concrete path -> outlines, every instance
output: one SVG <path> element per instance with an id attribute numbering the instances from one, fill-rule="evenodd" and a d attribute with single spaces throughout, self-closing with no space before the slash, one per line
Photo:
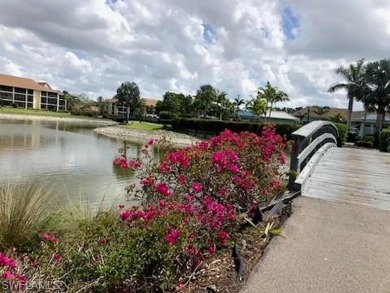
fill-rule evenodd
<path id="1" fill-rule="evenodd" d="M 336 202 L 304 197 L 299 197 L 293 201 L 293 214 L 286 222 L 283 228 L 287 238 L 276 237 L 272 240 L 266 251 L 241 293 L 306 293 L 336 292 L 345 293 L 390 293 L 390 211 L 377 209 L 349 202 Z"/>

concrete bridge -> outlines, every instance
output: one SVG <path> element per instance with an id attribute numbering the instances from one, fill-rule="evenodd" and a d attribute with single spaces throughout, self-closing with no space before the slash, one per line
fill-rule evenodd
<path id="1" fill-rule="evenodd" d="M 293 201 L 293 214 L 286 222 L 283 228 L 287 238 L 276 237 L 271 242 L 242 292 L 265 292 L 269 293 L 286 292 L 312 293 L 313 292 L 390 293 L 390 153 L 381 153 L 375 150 L 344 147 L 338 148 L 338 130 L 331 122 L 317 121 L 304 126 L 293 134 L 294 142 L 292 153 L 289 186 L 291 190 L 300 191 L 301 196 Z"/>

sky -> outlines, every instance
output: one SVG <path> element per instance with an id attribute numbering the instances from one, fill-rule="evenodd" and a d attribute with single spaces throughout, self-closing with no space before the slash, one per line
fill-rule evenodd
<path id="1" fill-rule="evenodd" d="M 75 94 L 84 94 L 94 99 L 100 96 L 111 98 L 123 81 L 136 81 L 143 97 L 161 99 L 166 91 L 182 92 L 186 94 L 194 94 L 201 85 L 210 84 L 223 91 L 232 99 L 238 97 L 248 99 L 256 94 L 256 90 L 268 81 L 289 95 L 290 101 L 278 106 L 295 107 L 313 105 L 347 108 L 345 91 L 330 95 L 326 90 L 332 85 L 343 80 L 333 72 L 341 65 L 345 66 L 362 58 L 372 61 L 390 57 L 390 1 L 385 0 L 206 0 L 35 0 L 0 0 L 0 73 L 15 75 L 48 82 L 52 87 Z M 354 107 L 359 111 L 362 107 L 358 102 Z"/>

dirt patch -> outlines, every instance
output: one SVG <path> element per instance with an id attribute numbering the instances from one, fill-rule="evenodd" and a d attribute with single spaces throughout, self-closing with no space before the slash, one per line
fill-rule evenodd
<path id="1" fill-rule="evenodd" d="M 236 245 L 241 259 L 244 265 L 242 275 L 237 274 L 237 266 L 232 255 L 232 251 L 227 251 L 209 260 L 199 268 L 197 272 L 193 274 L 191 282 L 186 283 L 183 288 L 177 291 L 185 293 L 211 292 L 228 293 L 238 293 L 250 276 L 251 272 L 259 261 L 266 247 L 273 237 L 282 237 L 280 236 L 271 236 L 268 238 L 257 229 L 249 225 L 236 236 Z M 280 213 L 269 218 L 267 222 L 274 223 L 274 228 L 279 228 L 292 213 L 291 201 L 284 206 Z M 263 227 L 268 223 L 262 223 Z"/>

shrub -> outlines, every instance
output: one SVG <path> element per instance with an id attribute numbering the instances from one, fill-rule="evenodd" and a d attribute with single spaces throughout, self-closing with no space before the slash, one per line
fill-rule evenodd
<path id="1" fill-rule="evenodd" d="M 181 118 L 177 118 L 172 120 L 171 124 L 173 130 L 177 131 L 184 130 L 190 130 L 212 132 L 218 134 L 224 130 L 228 129 L 235 132 L 241 132 L 246 131 L 251 132 L 256 134 L 260 134 L 264 126 L 264 125 L 259 123 L 243 122 L 227 121 L 213 120 L 191 119 Z M 275 124 L 274 127 L 277 134 L 284 136 L 288 139 L 291 139 L 291 133 L 298 129 L 300 126 L 293 124 Z"/>
<path id="2" fill-rule="evenodd" d="M 338 130 L 339 135 L 338 140 L 338 147 L 343 147 L 347 139 L 347 133 L 348 129 L 347 125 L 340 123 L 334 123 Z"/>
<path id="3" fill-rule="evenodd" d="M 390 137 L 390 128 L 386 129 L 383 129 L 380 134 L 379 137 L 379 150 L 383 152 L 386 152 L 388 149 Z"/>
<path id="4" fill-rule="evenodd" d="M 45 189 L 37 183 L 26 183 L 28 184 L 16 185 L 8 184 L 0 189 L 0 249 L 7 249 L 11 248 L 26 249 L 37 243 L 39 239 L 38 234 L 46 229 L 52 214 L 53 208 L 52 204 L 55 197 L 50 191 Z"/>
<path id="5" fill-rule="evenodd" d="M 371 148 L 374 146 L 375 137 L 373 136 L 366 135 L 362 137 L 355 143 L 358 146 L 364 147 Z"/>
<path id="6" fill-rule="evenodd" d="M 159 118 L 163 120 L 172 119 L 173 117 L 172 113 L 168 111 L 161 111 L 159 114 Z"/>

